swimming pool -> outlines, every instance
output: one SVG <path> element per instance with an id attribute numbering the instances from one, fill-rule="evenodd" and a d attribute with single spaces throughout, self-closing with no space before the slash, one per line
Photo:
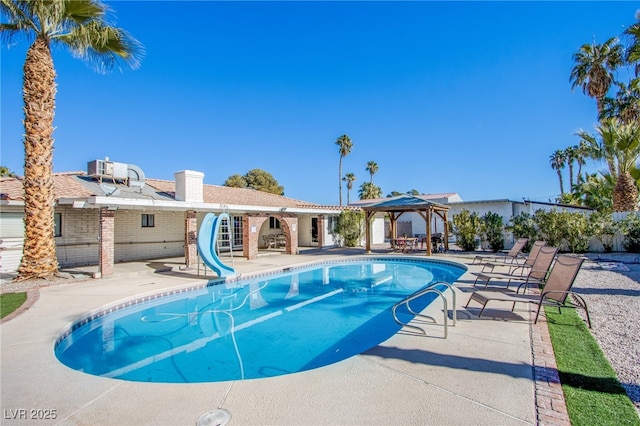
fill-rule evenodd
<path id="1" fill-rule="evenodd" d="M 332 364 L 360 353 L 384 341 L 400 330 L 401 326 L 394 321 L 390 310 L 396 302 L 435 281 L 455 282 L 466 270 L 465 266 L 451 262 L 429 260 L 363 257 L 313 264 L 197 288 L 176 290 L 134 300 L 103 309 L 74 323 L 60 335 L 55 346 L 55 355 L 66 366 L 89 374 L 132 381 L 172 383 L 208 382 L 262 378 L 294 373 Z M 434 298 L 426 297 L 412 303 L 412 309 L 420 311 Z M 398 314 L 407 323 L 412 316 L 409 312 L 399 310 Z"/>

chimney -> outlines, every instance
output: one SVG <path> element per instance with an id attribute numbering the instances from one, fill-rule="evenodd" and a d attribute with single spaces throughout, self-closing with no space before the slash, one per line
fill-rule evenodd
<path id="1" fill-rule="evenodd" d="M 190 170 L 178 171 L 174 174 L 175 180 L 175 199 L 178 201 L 193 202 L 203 202 L 203 183 L 204 173 Z"/>

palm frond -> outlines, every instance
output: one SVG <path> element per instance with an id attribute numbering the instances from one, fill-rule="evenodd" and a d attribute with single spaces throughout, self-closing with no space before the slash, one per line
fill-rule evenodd
<path id="1" fill-rule="evenodd" d="M 142 44 L 123 30 L 108 26 L 98 20 L 93 20 L 84 25 L 77 26 L 69 33 L 59 36 L 57 40 L 67 45 L 75 56 L 93 64 L 97 71 L 104 73 L 113 68 L 115 64 L 121 61 L 126 63 L 133 69 L 137 69 L 140 65 L 144 50 Z"/>

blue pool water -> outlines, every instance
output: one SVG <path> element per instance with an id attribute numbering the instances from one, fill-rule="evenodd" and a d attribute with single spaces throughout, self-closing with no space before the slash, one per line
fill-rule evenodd
<path id="1" fill-rule="evenodd" d="M 392 306 L 406 296 L 436 281 L 455 282 L 467 269 L 461 265 L 442 261 L 371 259 L 362 259 L 327 263 L 246 279 L 149 297 L 119 305 L 77 322 L 61 335 L 55 346 L 55 354 L 61 362 L 71 368 L 95 375 L 133 381 L 175 383 L 207 382 L 263 378 L 304 371 L 341 361 L 379 344 L 400 330 L 391 313 Z M 418 312 L 434 299 L 432 294 L 412 303 L 412 308 Z M 408 311 L 398 310 L 399 318 L 407 323 L 411 317 Z"/>

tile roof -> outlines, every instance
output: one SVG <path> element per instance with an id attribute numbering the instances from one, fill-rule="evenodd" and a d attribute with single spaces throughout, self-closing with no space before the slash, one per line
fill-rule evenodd
<path id="1" fill-rule="evenodd" d="M 311 208 L 320 207 L 315 204 L 287 197 L 246 188 L 237 188 L 215 185 L 203 184 L 203 198 L 205 203 L 216 203 L 236 205 L 264 206 L 269 207 L 307 207 Z M 151 179 L 147 178 L 145 181 L 148 185 L 153 187 L 160 191 L 175 197 L 175 181 Z"/>
<path id="2" fill-rule="evenodd" d="M 84 172 L 53 173 L 55 198 L 84 198 L 94 196 L 104 197 L 110 194 L 106 191 L 117 190 L 117 198 L 124 198 L 168 200 L 175 200 L 175 182 L 166 180 L 150 179 L 145 180 L 146 185 L 142 188 L 135 188 L 120 184 L 115 184 L 107 179 L 102 185 Z M 235 188 L 223 186 L 203 184 L 203 197 L 205 203 L 273 207 L 322 208 L 341 208 L 334 206 L 329 207 L 287 197 L 246 188 Z M 0 198 L 7 200 L 24 200 L 23 181 L 21 177 L 13 178 L 3 176 L 0 180 Z"/>
<path id="3" fill-rule="evenodd" d="M 23 182 L 21 178 L 5 177 L 0 177 L 0 199 L 5 200 L 23 200 L 24 197 Z"/>

